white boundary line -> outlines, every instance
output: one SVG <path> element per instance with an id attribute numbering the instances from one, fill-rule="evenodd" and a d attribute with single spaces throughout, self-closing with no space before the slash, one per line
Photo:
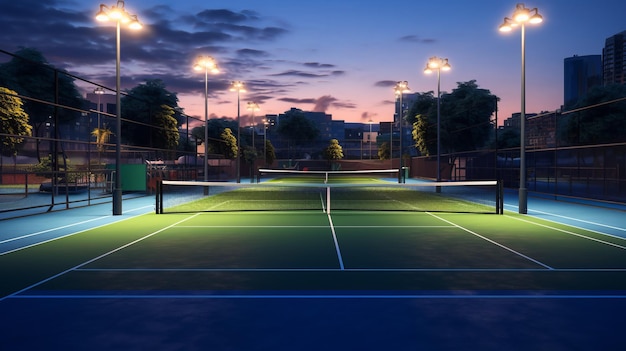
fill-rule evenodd
<path id="1" fill-rule="evenodd" d="M 506 273 L 525 272 L 546 272 L 546 268 L 346 268 L 342 269 L 338 268 L 78 268 L 74 271 L 91 272 L 200 272 L 279 272 L 342 272 L 340 271 L 349 272 L 502 272 Z M 555 268 L 549 272 L 608 272 L 626 272 L 626 268 Z"/>
<path id="2" fill-rule="evenodd" d="M 506 246 L 488 238 L 481 235 L 468 229 L 454 223 L 429 212 L 428 213 L 432 216 L 452 225 L 469 233 L 489 242 L 521 257 L 533 262 L 550 270 L 554 270 L 554 268 L 541 262 L 521 253 Z"/>
<path id="3" fill-rule="evenodd" d="M 142 241 L 159 233 L 175 226 L 179 223 L 181 223 L 197 216 L 197 214 L 185 218 L 177 222 L 153 232 L 131 242 L 109 251 L 96 257 L 47 278 L 22 289 L 18 291 L 0 298 L 0 302 L 5 299 L 13 297 L 26 291 L 52 280 L 86 265 L 96 261 L 111 254 L 133 245 L 138 242 Z"/>
<path id="4" fill-rule="evenodd" d="M 558 224 L 565 225 L 588 231 L 620 239 L 626 240 L 626 237 L 621 236 L 602 232 L 588 228 L 578 226 L 571 224 L 556 221 L 541 217 L 539 217 L 532 213 L 547 215 L 555 217 L 596 226 L 604 228 L 626 232 L 626 227 L 623 228 L 604 224 L 596 222 L 584 220 L 577 218 L 565 216 L 550 212 L 528 209 L 529 213 L 526 215 L 536 218 Z M 509 204 L 504 204 L 504 206 L 516 209 L 519 207 L 517 205 Z"/>
<path id="5" fill-rule="evenodd" d="M 626 294 L 622 295 L 613 294 L 607 295 L 600 294 L 596 295 L 577 294 L 571 295 L 564 294 L 560 295 L 554 294 L 538 294 L 534 292 L 530 292 L 527 294 L 483 294 L 479 293 L 475 294 L 462 293 L 456 294 L 452 293 L 439 295 L 433 294 L 390 294 L 386 295 L 382 294 L 349 294 L 345 295 L 337 294 L 304 294 L 300 295 L 288 294 L 284 295 L 272 294 L 256 294 L 244 295 L 238 294 L 234 295 L 224 294 L 191 294 L 187 295 L 179 294 L 166 295 L 162 294 L 148 295 L 144 294 L 138 295 L 129 295 L 131 294 L 117 295 L 114 294 L 108 295 L 99 294 L 95 295 L 21 295 L 11 297 L 14 299 L 47 299 L 51 300 L 60 299 L 172 299 L 461 299 L 465 300 L 486 299 L 531 299 L 535 300 L 562 299 L 591 299 L 595 300 L 602 299 L 626 299 Z"/>
<path id="6" fill-rule="evenodd" d="M 101 225 L 73 232 L 46 240 L 19 247 L 11 250 L 5 251 L 0 252 L 0 256 L 12 253 L 43 244 L 88 231 L 99 228 L 131 219 L 135 217 L 143 215 L 144 213 L 138 215 L 120 219 L 120 220 L 108 223 L 105 223 Z M 21 237 L 8 240 L 1 242 L 0 243 L 1 244 L 33 236 L 45 234 L 45 233 L 57 230 L 68 228 L 79 224 L 83 224 L 94 220 L 98 220 L 113 217 L 112 215 L 99 217 L 91 220 L 76 223 L 76 224 L 62 226 L 43 231 L 22 236 Z M 145 206 L 131 210 L 126 212 L 132 212 L 146 208 L 151 208 L 152 205 L 148 206 Z"/>
<path id="7" fill-rule="evenodd" d="M 548 215 L 569 220 L 583 223 L 592 225 L 616 230 L 626 232 L 626 227 L 618 227 L 604 224 L 596 222 L 584 220 L 577 218 L 560 215 L 554 213 L 536 210 L 529 210 L 532 212 Z M 607 235 L 626 240 L 626 238 L 615 235 L 599 232 L 598 233 Z M 560 222 L 552 221 L 548 219 L 540 218 L 542 219 L 557 223 Z M 564 222 L 559 224 L 565 224 Z M 580 229 L 585 229 L 584 227 Z M 589 230 L 592 231 L 594 230 Z"/>
<path id="8" fill-rule="evenodd" d="M 288 225 L 231 225 L 181 225 L 180 228 L 239 228 L 237 229 L 246 228 L 315 228 L 326 228 L 329 226 L 319 225 L 306 226 Z M 341 226 L 333 226 L 336 228 L 352 228 L 356 229 L 375 228 L 385 229 L 394 228 L 456 228 L 456 226 L 450 225 L 428 225 L 424 226 L 416 225 L 408 225 L 396 226 L 392 225 L 386 226 L 377 226 L 355 225 L 345 225 Z"/>
<path id="9" fill-rule="evenodd" d="M 561 232 L 593 241 L 621 249 L 626 250 L 626 246 L 620 245 L 606 241 L 594 238 L 581 234 L 570 231 L 539 223 L 538 223 L 521 218 L 516 217 L 508 215 L 505 216 L 513 219 L 531 224 L 542 227 Z M 583 230 L 588 230 L 580 227 L 573 226 L 572 227 Z M 606 233 L 597 233 L 602 235 Z M 624 239 L 619 237 L 615 237 L 619 239 Z M 563 224 L 566 225 L 568 224 Z"/>

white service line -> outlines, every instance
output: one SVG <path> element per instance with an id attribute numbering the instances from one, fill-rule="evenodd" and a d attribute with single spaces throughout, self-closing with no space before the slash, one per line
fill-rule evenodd
<path id="1" fill-rule="evenodd" d="M 330 214 L 327 215 L 330 224 L 330 228 L 332 233 L 333 238 L 335 247 L 337 254 L 341 270 L 344 270 L 344 265 L 336 234 L 333 222 Z"/>

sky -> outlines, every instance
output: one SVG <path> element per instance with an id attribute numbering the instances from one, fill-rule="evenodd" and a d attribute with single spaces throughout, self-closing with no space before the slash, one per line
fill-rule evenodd
<path id="1" fill-rule="evenodd" d="M 197 55 L 211 55 L 217 62 L 222 73 L 209 76 L 209 117 L 237 117 L 237 93 L 229 91 L 231 81 L 244 81 L 248 92 L 239 95 L 242 118 L 249 118 L 252 113 L 246 110 L 247 101 L 254 101 L 261 107 L 256 116 L 282 113 L 293 107 L 332 114 L 334 119 L 349 122 L 392 121 L 394 112 L 394 86 L 397 81 L 407 81 L 412 92 L 437 91 L 437 76 L 423 74 L 428 57 L 448 58 L 453 70 L 441 73 L 441 92 L 450 92 L 458 83 L 472 80 L 500 98 L 499 122 L 521 109 L 521 35 L 519 29 L 504 35 L 497 30 L 505 17 L 512 17 L 516 1 L 492 0 L 429 2 L 425 1 L 341 0 L 298 1 L 290 0 L 178 0 L 127 0 L 125 6 L 127 11 L 137 16 L 144 26 L 140 32 L 121 28 L 121 69 L 122 89 L 130 89 L 150 79 L 161 79 L 169 91 L 177 93 L 179 104 L 187 115 L 204 118 L 204 74 L 191 69 Z M 41 51 L 50 63 L 73 74 L 114 89 L 115 85 L 115 26 L 94 21 L 101 3 L 112 7 L 116 1 L 66 0 L 20 0 L 3 3 L 0 15 L 0 49 L 11 52 L 25 46 Z M 529 8 L 537 8 L 544 19 L 541 25 L 526 27 L 526 113 L 559 109 L 563 102 L 563 60 L 574 55 L 600 55 L 606 38 L 626 30 L 626 2 L 618 0 L 575 1 L 569 0 L 533 0 L 524 4 Z M 80 85 L 85 94 L 94 88 Z M 0 63 L 9 59 L 0 55 Z"/>

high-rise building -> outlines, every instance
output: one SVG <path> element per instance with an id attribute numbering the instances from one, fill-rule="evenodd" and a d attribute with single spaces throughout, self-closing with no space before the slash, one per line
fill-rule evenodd
<path id="1" fill-rule="evenodd" d="M 606 39 L 604 48 L 603 49 L 603 73 L 604 85 L 617 84 L 626 84 L 626 43 L 625 39 L 626 35 L 626 31 L 623 31 Z"/>
<path id="2" fill-rule="evenodd" d="M 601 55 L 591 55 L 581 56 L 575 55 L 575 56 L 564 59 L 564 106 L 572 106 L 594 86 L 599 86 L 603 84 L 602 77 L 602 59 Z"/>

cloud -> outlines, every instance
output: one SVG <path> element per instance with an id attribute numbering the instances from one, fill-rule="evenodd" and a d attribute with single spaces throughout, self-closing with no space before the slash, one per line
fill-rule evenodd
<path id="1" fill-rule="evenodd" d="M 315 99 L 315 103 L 314 107 L 312 111 L 315 112 L 326 112 L 330 107 L 342 109 L 340 108 L 356 108 L 355 104 L 348 102 L 344 102 L 340 101 L 336 98 L 330 95 L 325 95 Z"/>
<path id="2" fill-rule="evenodd" d="M 327 74 L 318 74 L 307 72 L 296 70 L 287 70 L 289 71 L 280 72 L 282 73 L 271 74 L 271 76 L 292 76 L 297 77 L 312 78 L 316 78 L 325 77 L 329 75 Z"/>
<path id="3" fill-rule="evenodd" d="M 208 83 L 212 104 L 232 103 L 228 88 L 231 80 L 244 79 L 240 77 L 256 77 L 246 81 L 249 91 L 245 99 L 259 103 L 278 100 L 296 105 L 313 106 L 316 111 L 325 111 L 330 108 L 356 108 L 353 103 L 341 101 L 329 95 L 318 98 L 292 98 L 293 88 L 312 79 L 328 79 L 346 75 L 346 71 L 339 69 L 335 64 L 315 61 L 301 62 L 276 57 L 267 44 L 289 34 L 289 23 L 251 11 L 235 11 L 227 9 L 209 9 L 193 13 L 182 13 L 182 8 L 171 5 L 160 5 L 141 9 L 132 6 L 127 9 L 137 15 L 145 28 L 137 32 L 123 29 L 121 42 L 122 62 L 122 89 L 129 89 L 148 80 L 161 79 L 169 90 L 180 95 L 203 95 L 205 78 L 192 70 L 193 62 L 197 55 L 212 55 L 224 73 L 210 78 Z M 20 47 L 30 47 L 40 51 L 53 66 L 63 69 L 86 80 L 110 87 L 115 86 L 115 27 L 111 24 L 96 23 L 93 17 L 98 9 L 97 5 L 69 6 L 68 0 L 19 0 L 4 4 L 0 16 L 3 29 L 0 33 L 0 42 L 7 44 L 0 49 L 15 53 Z M 77 84 L 87 88 L 90 84 L 76 80 Z M 8 55 L 2 55 L 0 60 L 8 60 Z"/>
<path id="4" fill-rule="evenodd" d="M 384 81 L 379 81 L 374 84 L 374 86 L 379 87 L 385 87 L 383 88 L 394 87 L 397 83 L 397 81 L 389 80 L 382 80 Z"/>
<path id="5" fill-rule="evenodd" d="M 334 68 L 335 66 L 336 65 L 328 64 L 324 64 L 316 62 L 307 62 L 303 64 L 304 66 L 312 68 L 323 68 L 321 69 L 330 68 Z"/>
<path id="6" fill-rule="evenodd" d="M 281 101 L 296 104 L 312 104 L 316 103 L 316 99 L 306 98 L 307 99 L 288 98 L 280 98 L 277 100 Z"/>
<path id="7" fill-rule="evenodd" d="M 313 112 L 323 112 L 327 111 L 330 105 L 336 101 L 338 100 L 330 95 L 326 95 L 319 98 L 315 101 L 315 105 L 313 109 Z"/>
<path id="8" fill-rule="evenodd" d="M 402 37 L 401 38 L 400 36 L 399 41 L 405 42 L 416 43 L 422 43 L 429 44 L 434 43 L 437 41 L 435 39 L 427 38 L 420 38 L 419 36 L 415 35 L 407 35 Z"/>
<path id="9" fill-rule="evenodd" d="M 373 120 L 379 115 L 375 113 L 363 112 L 361 115 L 361 120 L 364 121 L 368 121 Z"/>
<path id="10" fill-rule="evenodd" d="M 227 9 L 209 9 L 201 11 L 197 15 L 197 17 L 208 22 L 219 23 L 240 23 L 251 19 L 255 20 L 258 19 L 257 14 L 252 11 L 243 11 L 238 13 Z"/>
<path id="11" fill-rule="evenodd" d="M 289 70 L 279 73 L 273 74 L 270 76 L 290 76 L 308 78 L 322 78 L 332 76 L 340 76 L 345 74 L 345 71 L 338 70 L 330 72 L 320 73 L 314 73 L 296 70 Z"/>

